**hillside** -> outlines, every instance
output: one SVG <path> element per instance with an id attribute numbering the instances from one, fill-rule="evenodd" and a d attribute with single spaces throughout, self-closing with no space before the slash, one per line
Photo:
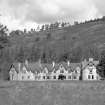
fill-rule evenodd
<path id="1" fill-rule="evenodd" d="M 105 39 L 105 21 L 99 20 L 100 21 L 95 21 L 82 24 L 80 24 L 72 26 L 66 27 L 59 29 L 47 31 L 37 32 L 35 32 L 23 35 L 17 36 L 14 35 L 10 40 L 12 44 L 12 48 L 14 46 L 22 46 L 27 49 L 32 51 L 32 47 L 33 49 L 37 48 L 41 50 L 40 53 L 45 52 L 47 57 L 48 56 L 50 56 L 46 53 L 54 52 L 57 57 L 60 56 L 61 56 L 66 53 L 66 54 L 71 53 L 70 58 L 72 59 L 71 55 L 72 56 L 76 56 L 78 52 L 82 52 L 82 58 L 84 58 L 93 57 L 97 59 L 97 55 L 95 57 L 95 53 L 96 54 L 100 53 L 101 49 L 104 49 Z M 95 51 L 90 51 L 91 49 Z M 73 54 L 76 53 L 75 55 Z M 80 62 L 80 57 L 79 60 Z M 49 38 L 48 36 L 49 34 Z M 100 52 L 97 52 L 98 51 Z"/>
<path id="2" fill-rule="evenodd" d="M 19 45 L 18 41 L 23 41 L 27 43 L 27 42 L 31 43 L 29 42 L 34 42 L 37 37 L 41 38 L 41 41 L 39 42 L 43 42 L 46 38 L 46 34 L 48 33 L 51 33 L 51 40 L 47 40 L 47 44 L 53 45 L 58 46 L 56 45 L 61 45 L 63 48 L 64 42 L 71 47 L 74 47 L 78 45 L 84 45 L 82 46 L 87 45 L 87 46 L 94 45 L 99 45 L 100 48 L 100 44 L 104 44 L 105 30 L 104 31 L 105 27 L 105 21 L 101 21 L 99 22 L 93 22 L 82 24 L 71 26 L 60 29 L 48 31 L 40 32 L 36 32 L 31 34 L 31 35 L 29 34 L 24 36 L 23 34 L 23 36 L 19 36 L 12 38 L 12 42 L 15 38 L 15 43 L 17 42 Z M 24 37 L 24 41 L 23 39 Z M 19 38 L 21 39 L 18 39 Z M 72 46 L 73 45 L 75 46 Z"/>

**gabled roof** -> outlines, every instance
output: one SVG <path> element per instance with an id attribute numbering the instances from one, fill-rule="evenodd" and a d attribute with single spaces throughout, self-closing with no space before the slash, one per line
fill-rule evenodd
<path id="1" fill-rule="evenodd" d="M 42 69 L 38 62 L 34 63 L 29 63 L 28 66 L 29 70 L 30 70 L 34 73 L 39 73 L 43 70 Z"/>
<path id="2" fill-rule="evenodd" d="M 83 69 L 87 67 L 89 64 L 94 64 L 92 65 L 97 66 L 99 63 L 99 61 L 94 61 L 96 60 L 92 61 L 87 61 L 86 63 L 86 61 L 82 63 L 82 67 Z"/>
<path id="3" fill-rule="evenodd" d="M 52 72 L 54 68 L 52 64 L 51 64 L 46 63 L 42 64 L 43 69 L 46 68 L 48 69 L 48 73 L 51 73 Z"/>
<path id="4" fill-rule="evenodd" d="M 57 62 L 54 67 L 54 72 L 58 70 L 59 68 L 59 64 Z"/>
<path id="5" fill-rule="evenodd" d="M 15 68 L 15 70 L 18 74 L 19 70 L 18 63 L 13 63 L 10 68 L 11 71 L 11 68 Z"/>
<path id="6" fill-rule="evenodd" d="M 71 63 L 70 65 L 72 68 L 81 67 L 81 63 Z"/>
<path id="7" fill-rule="evenodd" d="M 65 69 L 66 71 L 68 67 L 68 64 L 66 62 L 63 62 L 59 63 L 59 68 L 61 64 Z"/>
<path id="8" fill-rule="evenodd" d="M 65 70 L 69 71 L 69 73 L 74 71 L 76 67 L 81 67 L 81 63 L 70 63 L 70 65 L 66 64 L 68 63 L 66 62 L 55 63 L 55 65 L 46 63 L 43 63 L 39 64 L 39 62 L 34 62 L 36 63 L 29 63 L 26 65 L 25 63 L 21 63 L 20 65 L 20 69 L 21 71 L 23 67 L 26 67 L 27 71 L 30 71 L 34 73 L 39 73 L 43 71 L 45 67 L 46 68 L 48 69 L 48 73 L 55 72 L 59 69 L 60 65 L 62 65 L 65 69 Z M 11 67 L 14 67 L 17 73 L 19 72 L 19 63 L 13 63 Z"/>
<path id="9" fill-rule="evenodd" d="M 62 62 L 58 64 L 55 64 L 55 68 L 54 66 L 56 72 L 58 70 L 60 65 L 62 65 L 65 69 L 66 70 L 70 72 L 72 72 L 77 68 L 75 67 L 80 67 L 81 69 L 81 63 L 70 63 L 70 64 L 69 66 L 66 62 Z"/>

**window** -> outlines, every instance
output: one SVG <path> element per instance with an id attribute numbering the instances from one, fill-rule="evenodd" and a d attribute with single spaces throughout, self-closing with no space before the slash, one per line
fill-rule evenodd
<path id="1" fill-rule="evenodd" d="M 12 81 L 14 78 L 13 79 L 14 75 L 12 74 Z"/>
<path id="2" fill-rule="evenodd" d="M 56 79 L 56 76 L 54 76 L 53 79 Z"/>
<path id="3" fill-rule="evenodd" d="M 47 79 L 50 79 L 49 75 L 48 77 L 47 75 Z"/>
<path id="4" fill-rule="evenodd" d="M 64 70 L 61 70 L 60 73 L 64 73 Z"/>
<path id="5" fill-rule="evenodd" d="M 54 72 L 55 73 L 56 73 L 55 69 Z"/>
<path id="6" fill-rule="evenodd" d="M 76 75 L 75 77 L 74 75 L 74 79 L 77 79 Z"/>
<path id="7" fill-rule="evenodd" d="M 63 68 L 62 64 L 60 67 L 61 68 Z"/>
<path id="8" fill-rule="evenodd" d="M 43 76 L 43 79 L 45 79 L 45 76 Z"/>
<path id="9" fill-rule="evenodd" d="M 92 75 L 92 79 L 94 79 L 94 75 Z"/>
<path id="10" fill-rule="evenodd" d="M 30 79 L 30 76 L 28 76 L 28 79 Z"/>
<path id="11" fill-rule="evenodd" d="M 88 79 L 91 79 L 90 75 L 88 75 Z"/>
<path id="12" fill-rule="evenodd" d="M 24 80 L 24 76 L 22 76 L 22 80 Z"/>
<path id="13" fill-rule="evenodd" d="M 71 76 L 69 76 L 68 79 L 71 79 Z"/>

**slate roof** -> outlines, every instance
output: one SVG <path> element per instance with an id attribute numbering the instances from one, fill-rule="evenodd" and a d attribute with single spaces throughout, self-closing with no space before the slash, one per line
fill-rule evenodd
<path id="1" fill-rule="evenodd" d="M 70 66 L 73 70 L 77 67 L 81 67 L 81 63 L 71 63 Z"/>
<path id="2" fill-rule="evenodd" d="M 30 63 L 29 62 L 28 67 L 33 73 L 40 73 L 42 71 L 42 67 L 38 64 L 40 63 Z"/>
<path id="3" fill-rule="evenodd" d="M 54 71 L 57 71 L 59 68 L 61 64 L 67 71 L 72 72 L 74 71 L 76 67 L 81 67 L 81 63 L 70 63 L 70 66 L 67 66 L 69 65 L 65 62 L 57 63 L 56 62 L 54 67 L 53 68 L 53 64 L 49 64 L 45 63 L 40 64 L 37 62 L 33 63 L 28 63 L 28 66 L 24 64 L 24 63 L 20 65 L 20 70 L 22 70 L 22 67 L 25 66 L 27 70 L 28 71 L 32 71 L 34 73 L 38 73 L 42 72 L 45 67 L 48 69 L 48 73 L 50 73 Z M 15 67 L 16 72 L 18 73 L 19 71 L 19 63 L 13 63 L 13 65 L 11 66 Z"/>
<path id="4" fill-rule="evenodd" d="M 42 64 L 43 69 L 46 68 L 48 69 L 48 73 L 51 73 L 54 69 L 54 68 L 52 64 L 43 63 L 45 64 Z"/>
<path id="5" fill-rule="evenodd" d="M 62 62 L 58 64 L 55 64 L 55 68 L 54 66 L 56 72 L 59 68 L 61 64 L 62 64 L 62 65 L 65 69 L 66 70 L 70 72 L 73 72 L 74 71 L 76 67 L 80 67 L 81 69 L 81 63 L 70 63 L 70 67 L 66 62 Z"/>

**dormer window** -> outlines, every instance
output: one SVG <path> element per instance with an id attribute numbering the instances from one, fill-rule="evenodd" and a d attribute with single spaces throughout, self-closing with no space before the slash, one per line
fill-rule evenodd
<path id="1" fill-rule="evenodd" d="M 54 73 L 56 73 L 56 70 L 54 70 Z"/>
<path id="2" fill-rule="evenodd" d="M 92 67 L 93 65 L 93 63 L 89 63 L 88 65 Z"/>
<path id="3" fill-rule="evenodd" d="M 46 68 L 45 67 L 43 73 L 48 73 L 48 69 Z"/>

